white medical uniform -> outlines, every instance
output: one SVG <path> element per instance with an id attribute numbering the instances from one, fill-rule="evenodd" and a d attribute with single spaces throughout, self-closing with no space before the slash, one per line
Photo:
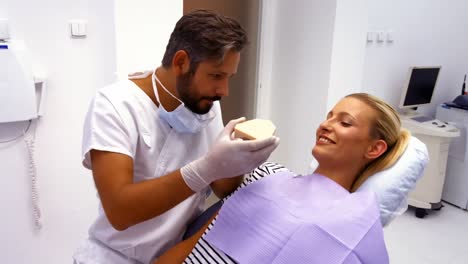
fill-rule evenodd
<path id="1" fill-rule="evenodd" d="M 130 156 L 134 163 L 134 182 L 138 182 L 159 177 L 174 171 L 205 154 L 223 128 L 219 102 L 215 102 L 213 106 L 216 116 L 201 132 L 193 134 L 188 133 L 182 134 L 177 132 L 170 127 L 167 122 L 158 117 L 158 108 L 144 92 L 130 80 L 123 80 L 98 91 L 90 106 L 84 125 L 83 146 L 83 165 L 91 170 L 90 149 L 121 153 Z M 90 228 L 89 233 L 90 238 L 77 250 L 73 257 L 76 263 L 118 263 L 150 263 L 152 260 L 180 241 L 188 223 L 200 214 L 209 188 L 201 192 L 194 194 L 162 215 L 133 226 L 123 231 L 118 231 L 111 226 L 100 203 L 99 210 L 99 216 Z"/>

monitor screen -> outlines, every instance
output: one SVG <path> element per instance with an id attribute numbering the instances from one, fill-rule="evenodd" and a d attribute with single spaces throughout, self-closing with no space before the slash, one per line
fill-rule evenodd
<path id="1" fill-rule="evenodd" d="M 406 85 L 403 91 L 400 103 L 400 108 L 406 108 L 415 107 L 423 105 L 430 104 L 437 82 L 441 66 L 434 66 L 432 67 L 410 67 L 407 80 Z"/>

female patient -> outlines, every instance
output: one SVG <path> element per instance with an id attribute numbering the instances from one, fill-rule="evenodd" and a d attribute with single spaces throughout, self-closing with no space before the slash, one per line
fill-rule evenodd
<path id="1" fill-rule="evenodd" d="M 355 191 L 368 177 L 392 165 L 400 156 L 406 147 L 409 137 L 409 132 L 400 129 L 400 120 L 395 110 L 380 99 L 364 93 L 350 94 L 337 103 L 317 129 L 316 134 L 316 145 L 312 148 L 312 153 L 319 165 L 312 175 L 304 176 L 296 176 L 283 167 L 270 163 L 260 167 L 249 175 L 239 189 L 226 199 L 218 215 L 191 237 L 172 248 L 159 258 L 155 263 L 235 263 L 389 263 L 378 214 L 378 206 L 373 194 Z"/>

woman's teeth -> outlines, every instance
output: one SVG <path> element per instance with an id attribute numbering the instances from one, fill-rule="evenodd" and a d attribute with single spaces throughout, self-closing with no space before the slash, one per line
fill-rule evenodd
<path id="1" fill-rule="evenodd" d="M 320 137 L 319 140 L 319 142 L 328 143 L 332 143 L 332 141 L 326 138 Z"/>

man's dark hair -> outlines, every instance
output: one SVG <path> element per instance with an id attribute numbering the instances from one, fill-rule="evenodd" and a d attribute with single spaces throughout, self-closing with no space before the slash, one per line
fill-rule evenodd
<path id="1" fill-rule="evenodd" d="M 169 40 L 162 62 L 163 67 L 167 68 L 170 67 L 173 57 L 178 50 L 183 50 L 188 53 L 190 60 L 190 71 L 194 73 L 200 62 L 207 60 L 217 60 L 222 61 L 226 52 L 232 50 L 240 52 L 247 43 L 247 38 L 246 33 L 237 21 L 232 18 L 221 15 L 212 11 L 199 9 L 186 14 L 177 22 Z"/>

